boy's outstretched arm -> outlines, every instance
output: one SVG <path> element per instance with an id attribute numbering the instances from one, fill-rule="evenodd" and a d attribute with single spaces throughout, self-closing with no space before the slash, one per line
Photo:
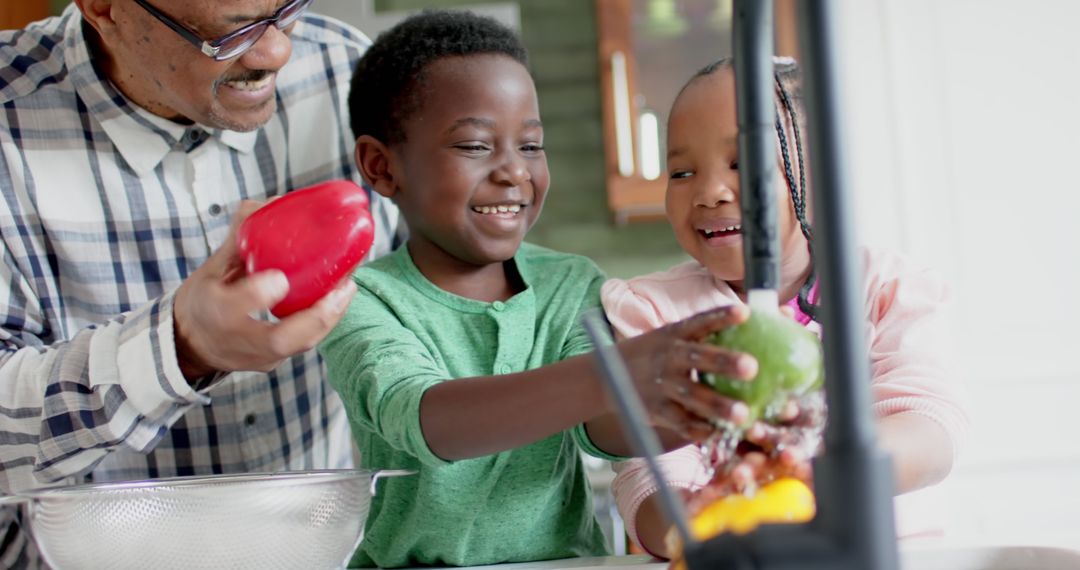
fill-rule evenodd
<path id="1" fill-rule="evenodd" d="M 472 378 L 439 383 L 426 389 L 420 403 L 420 422 L 424 438 L 432 453 L 444 460 L 468 459 L 520 447 L 586 422 L 597 422 L 589 425 L 589 437 L 597 448 L 612 455 L 631 455 L 613 419 L 614 407 L 590 353 L 532 370 L 515 374 Z M 638 392 L 657 425 L 683 438 L 692 439 L 695 434 L 712 433 L 711 419 L 722 416 L 739 422 L 748 413 L 744 405 L 730 400 L 691 380 L 691 369 L 751 379 L 757 372 L 754 358 L 700 342 L 710 332 L 731 326 L 747 318 L 745 307 L 727 307 L 711 311 L 617 344 Z"/>

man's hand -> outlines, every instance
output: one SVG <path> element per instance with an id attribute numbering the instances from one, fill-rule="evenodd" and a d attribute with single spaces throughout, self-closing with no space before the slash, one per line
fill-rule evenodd
<path id="1" fill-rule="evenodd" d="M 356 289 L 349 277 L 310 308 L 297 312 L 278 322 L 271 322 L 252 317 L 273 306 L 287 295 L 289 283 L 281 271 L 266 271 L 251 275 L 244 275 L 243 262 L 236 248 L 236 231 L 240 224 L 262 204 L 251 201 L 241 203 L 224 244 L 199 268 L 182 283 L 176 294 L 173 307 L 177 358 L 185 378 L 193 380 L 217 371 L 253 370 L 267 372 L 285 359 L 315 347 L 341 319 Z"/>

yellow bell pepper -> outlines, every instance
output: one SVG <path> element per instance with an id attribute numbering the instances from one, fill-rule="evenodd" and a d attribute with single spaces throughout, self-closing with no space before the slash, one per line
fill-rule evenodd
<path id="1" fill-rule="evenodd" d="M 704 540 L 726 532 L 746 534 L 761 524 L 806 522 L 813 518 L 815 511 L 815 503 L 812 491 L 802 482 L 793 478 L 782 478 L 763 486 L 752 496 L 733 494 L 710 503 L 692 518 L 689 525 L 691 533 L 697 540 Z M 686 569 L 682 558 L 682 547 L 676 533 L 672 531 L 666 536 L 672 556 L 672 570 Z"/>
<path id="2" fill-rule="evenodd" d="M 793 478 L 782 478 L 763 486 L 752 498 L 741 494 L 730 495 L 710 504 L 693 517 L 690 524 L 692 534 L 700 541 L 726 532 L 744 534 L 765 523 L 805 522 L 811 519 L 815 512 L 815 504 L 813 494 L 803 482 Z"/>

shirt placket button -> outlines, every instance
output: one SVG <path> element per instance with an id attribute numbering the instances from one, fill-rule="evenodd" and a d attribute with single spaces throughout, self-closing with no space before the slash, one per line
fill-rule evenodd
<path id="1" fill-rule="evenodd" d="M 198 129 L 191 129 L 186 131 L 182 139 L 182 141 L 185 147 L 190 150 L 203 139 L 203 132 Z"/>
<path id="2" fill-rule="evenodd" d="M 507 363 L 495 364 L 495 372 L 498 374 L 507 374 L 511 373 L 513 369 L 510 364 Z M 497 313 L 502 313 L 506 308 L 506 304 L 500 301 L 494 301 L 491 305 L 491 310 Z M 499 322 L 499 318 L 494 316 L 496 322 Z M 502 326 L 501 322 L 499 326 Z"/>

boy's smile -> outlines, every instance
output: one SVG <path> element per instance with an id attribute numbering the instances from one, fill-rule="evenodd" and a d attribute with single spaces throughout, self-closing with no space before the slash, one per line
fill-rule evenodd
<path id="1" fill-rule="evenodd" d="M 525 211 L 528 205 L 517 201 L 502 202 L 474 205 L 471 209 L 478 219 L 477 223 L 485 226 L 495 233 L 502 231 L 509 233 L 514 233 L 520 228 L 526 215 Z"/>

